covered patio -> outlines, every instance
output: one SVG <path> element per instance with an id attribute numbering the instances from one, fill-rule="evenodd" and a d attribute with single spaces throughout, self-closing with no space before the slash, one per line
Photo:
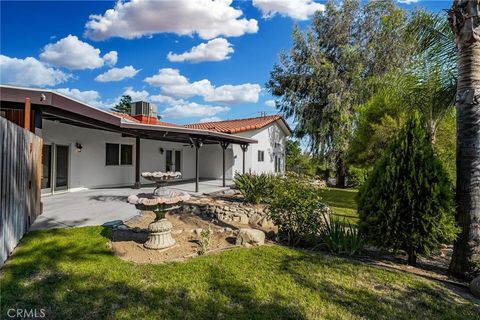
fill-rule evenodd
<path id="1" fill-rule="evenodd" d="M 209 164 L 221 169 L 221 175 L 207 178 L 222 178 L 222 186 L 226 186 L 226 169 L 226 151 L 230 146 L 239 145 L 243 153 L 241 157 L 243 173 L 245 170 L 245 154 L 250 144 L 258 142 L 256 140 L 236 135 L 207 130 L 187 128 L 183 126 L 160 122 L 153 124 L 133 122 L 114 113 L 96 108 L 48 89 L 37 89 L 0 85 L 2 116 L 22 126 L 40 136 L 51 145 L 50 158 L 55 160 L 49 161 L 51 168 L 43 171 L 48 172 L 48 181 L 52 175 L 56 177 L 58 172 L 62 172 L 62 184 L 58 185 L 48 183 L 48 187 L 42 187 L 52 194 L 65 189 L 88 188 L 102 186 L 125 185 L 129 184 L 135 188 L 139 188 L 147 181 L 141 178 L 141 171 L 160 171 L 159 161 L 152 165 L 152 154 L 163 154 L 165 148 L 160 145 L 152 145 L 152 142 L 168 143 L 172 150 L 188 150 L 189 163 L 181 166 L 184 179 L 194 179 L 194 192 L 206 191 L 201 189 L 200 179 L 208 177 L 200 175 L 201 150 L 208 152 L 214 148 L 219 154 L 215 161 L 205 160 Z M 125 165 L 121 167 L 119 162 L 113 164 L 118 170 L 111 163 L 106 163 L 103 157 L 107 144 L 119 148 L 121 144 L 129 147 Z M 60 160 L 54 158 L 59 154 L 65 154 Z M 60 163 L 63 170 L 58 170 L 56 163 Z M 109 177 L 119 177 L 117 182 Z M 106 177 L 103 181 L 98 177 Z M 146 161 L 151 163 L 145 165 Z"/>
<path id="2" fill-rule="evenodd" d="M 149 193 L 153 191 L 154 187 L 150 186 L 134 190 L 130 187 L 91 189 L 74 192 L 68 192 L 61 194 L 42 196 L 43 210 L 43 214 L 38 217 L 32 225 L 30 230 L 101 225 L 118 221 L 125 221 L 139 214 L 139 211 L 132 205 L 127 203 L 128 195 L 146 192 Z M 223 180 L 201 180 L 199 183 L 202 192 L 195 192 L 196 185 L 196 181 L 188 181 L 171 184 L 168 188 L 187 192 L 194 196 L 200 196 L 206 193 L 211 193 L 229 189 L 232 183 L 230 179 L 226 181 L 226 187 L 223 187 Z"/>

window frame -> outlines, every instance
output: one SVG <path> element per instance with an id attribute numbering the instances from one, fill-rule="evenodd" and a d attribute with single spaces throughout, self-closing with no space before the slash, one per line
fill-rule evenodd
<path id="1" fill-rule="evenodd" d="M 257 162 L 264 162 L 265 160 L 265 154 L 264 150 L 258 150 L 257 153 Z"/>
<path id="2" fill-rule="evenodd" d="M 105 145 L 105 166 L 111 167 L 116 166 L 122 166 L 124 167 L 133 166 L 134 163 L 133 158 L 133 144 L 123 143 L 114 143 L 106 142 Z M 108 145 L 116 145 L 117 147 L 117 162 L 113 164 L 108 164 L 107 159 Z M 127 163 L 123 164 L 122 161 L 122 150 L 125 146 L 129 146 L 130 150 L 131 150 L 130 163 Z"/>
<path id="3" fill-rule="evenodd" d="M 120 156 L 119 154 L 120 160 L 120 166 L 132 166 L 133 164 L 133 145 L 129 144 L 120 144 L 120 151 L 119 149 Z M 128 147 L 129 150 L 130 148 L 130 158 L 129 156 L 130 163 L 122 163 L 122 150 L 124 147 Z"/>

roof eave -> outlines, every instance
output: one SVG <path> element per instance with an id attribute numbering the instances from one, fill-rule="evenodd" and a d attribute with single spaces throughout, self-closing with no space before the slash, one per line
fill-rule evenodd
<path id="1" fill-rule="evenodd" d="M 207 139 L 210 138 L 214 140 L 223 141 L 228 141 L 232 143 L 236 143 L 240 144 L 244 143 L 249 144 L 259 143 L 257 140 L 231 134 L 224 133 L 213 131 L 208 130 L 196 129 L 181 127 L 175 127 L 158 125 L 154 125 L 135 123 L 121 123 L 121 127 L 127 129 L 131 129 L 164 132 L 168 132 L 198 136 L 198 138 L 203 138 Z"/>

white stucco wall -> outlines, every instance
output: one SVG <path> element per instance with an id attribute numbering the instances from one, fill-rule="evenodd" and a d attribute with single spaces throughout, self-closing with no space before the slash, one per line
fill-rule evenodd
<path id="1" fill-rule="evenodd" d="M 123 166 L 106 166 L 106 150 L 106 143 L 118 143 L 135 145 L 135 139 L 122 137 L 121 134 L 99 130 L 83 128 L 75 126 L 44 120 L 43 122 L 42 135 L 44 140 L 44 144 L 49 144 L 68 145 L 70 154 L 69 173 L 69 189 L 88 187 L 111 186 L 131 184 L 135 177 L 134 168 L 135 157 L 133 156 L 133 165 Z M 77 152 L 75 146 L 78 141 L 83 147 L 81 152 Z M 135 147 L 133 147 L 133 155 L 135 155 Z"/>
<path id="2" fill-rule="evenodd" d="M 39 130 L 46 144 L 69 145 L 69 189 L 132 185 L 135 180 L 135 138 L 122 137 L 121 134 L 100 130 L 90 129 L 44 120 L 42 130 Z M 259 143 L 250 145 L 245 155 L 246 167 L 246 172 L 263 173 L 274 173 L 274 152 L 282 155 L 282 172 L 284 167 L 284 145 L 286 134 L 276 122 L 266 127 L 258 130 L 244 132 L 237 135 L 256 139 Z M 141 139 L 141 156 L 140 171 L 165 171 L 166 150 L 182 150 L 182 168 L 183 180 L 195 179 L 195 149 L 185 144 Z M 200 178 L 222 179 L 222 149 L 217 143 L 215 145 L 205 145 L 199 150 L 200 172 Z M 132 165 L 106 166 L 106 143 L 129 144 L 133 146 Z M 234 144 L 229 146 L 226 152 L 226 179 L 232 179 L 235 172 L 242 173 L 242 152 L 239 145 Z M 264 150 L 264 162 L 258 162 L 258 150 Z M 81 152 L 77 152 L 75 146 L 78 141 L 83 147 Z M 279 143 L 281 147 L 277 150 L 274 150 L 275 143 Z M 141 183 L 148 183 L 149 181 L 142 179 Z M 163 153 L 159 150 L 163 148 Z"/>
<path id="3" fill-rule="evenodd" d="M 44 120 L 41 132 L 45 144 L 69 145 L 69 189 L 114 186 L 132 185 L 135 180 L 135 138 L 122 137 L 121 134 L 100 130 L 90 129 Z M 195 175 L 195 153 L 194 149 L 179 143 L 140 139 L 141 161 L 140 171 L 152 171 L 165 170 L 166 149 L 182 151 L 182 171 L 184 179 L 193 179 Z M 106 166 L 106 143 L 129 144 L 133 146 L 132 155 L 133 161 L 132 165 Z M 77 152 L 75 146 L 78 141 L 83 147 L 81 152 Z M 149 181 L 141 178 L 141 183 L 149 183 Z M 164 149 L 163 155 L 160 151 L 160 147 Z"/>
<path id="4" fill-rule="evenodd" d="M 223 163 L 223 150 L 219 144 L 212 145 L 205 145 L 201 148 L 199 153 L 200 165 L 200 178 L 221 179 L 222 177 Z M 230 146 L 229 148 L 226 149 L 225 159 L 226 171 L 226 179 L 232 179 L 232 169 L 234 161 L 233 156 L 233 152 Z"/>
<path id="5" fill-rule="evenodd" d="M 286 136 L 285 132 L 280 127 L 276 121 L 268 126 L 257 130 L 248 131 L 240 133 L 238 135 L 254 139 L 258 141 L 258 143 L 250 145 L 245 155 L 245 172 L 251 172 L 259 174 L 264 173 L 275 173 L 275 168 L 274 155 L 275 153 L 281 156 L 281 172 L 284 172 L 285 160 L 285 152 L 284 148 Z M 241 173 L 243 168 L 242 157 L 242 151 L 239 145 L 233 145 L 234 160 L 233 171 L 236 172 Z M 264 151 L 264 162 L 258 162 L 258 150 Z M 281 146 L 275 150 L 275 143 L 277 143 Z"/>
<path id="6" fill-rule="evenodd" d="M 175 151 L 178 150 L 182 152 L 181 166 L 182 178 L 186 180 L 195 178 L 195 149 L 185 144 L 143 139 L 140 141 L 141 147 L 141 171 L 165 171 L 166 159 L 166 150 L 171 150 Z M 142 178 L 141 183 L 148 183 L 149 181 Z M 160 148 L 164 149 L 162 155 Z"/>

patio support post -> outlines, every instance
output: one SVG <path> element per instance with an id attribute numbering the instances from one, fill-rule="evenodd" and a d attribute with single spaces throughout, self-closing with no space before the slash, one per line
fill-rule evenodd
<path id="1" fill-rule="evenodd" d="M 135 183 L 133 188 L 135 189 L 139 189 L 141 188 L 140 177 L 140 137 L 138 136 L 136 137 L 135 154 L 136 155 L 135 162 Z"/>
<path id="2" fill-rule="evenodd" d="M 30 98 L 25 98 L 25 102 L 24 119 L 24 129 L 30 131 L 31 118 L 31 102 Z"/>
<path id="3" fill-rule="evenodd" d="M 222 173 L 222 186 L 225 187 L 226 187 L 226 179 L 225 175 L 226 169 L 226 149 L 228 148 L 229 144 L 228 142 L 223 142 L 223 141 L 219 143 L 221 147 L 223 152 L 222 153 L 223 160 Z"/>
<path id="4" fill-rule="evenodd" d="M 242 150 L 243 165 L 243 169 L 242 170 L 243 174 L 245 174 L 245 152 L 246 152 L 248 148 L 248 144 L 241 144 L 240 146 Z"/>
<path id="5" fill-rule="evenodd" d="M 195 154 L 195 192 L 199 192 L 199 149 L 202 147 L 203 143 L 201 140 L 194 140 Z"/>

